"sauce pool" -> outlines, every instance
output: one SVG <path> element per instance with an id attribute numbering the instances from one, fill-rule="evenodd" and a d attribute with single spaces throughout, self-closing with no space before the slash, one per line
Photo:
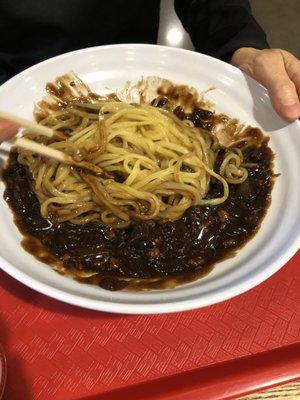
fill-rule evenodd
<path id="1" fill-rule="evenodd" d="M 170 288 L 199 278 L 207 274 L 217 262 L 233 256 L 258 230 L 271 200 L 271 192 L 274 180 L 273 167 L 273 154 L 265 139 L 258 147 L 249 148 L 244 154 L 244 163 L 256 163 L 259 167 L 249 168 L 249 178 L 241 185 L 230 185 L 229 197 L 224 203 L 213 207 L 197 206 L 191 207 L 176 221 L 163 223 L 134 221 L 129 228 L 114 229 L 97 222 L 80 225 L 65 223 L 55 225 L 41 216 L 39 201 L 32 187 L 32 179 L 25 167 L 18 163 L 16 154 L 11 153 L 8 164 L 3 173 L 3 178 L 6 185 L 4 197 L 14 214 L 14 221 L 23 235 L 22 245 L 24 249 L 45 263 L 53 266 L 58 272 L 69 275 L 82 282 L 98 285 L 108 290 L 137 290 Z M 215 197 L 221 195 L 222 187 L 216 182 L 212 182 L 208 196 Z"/>

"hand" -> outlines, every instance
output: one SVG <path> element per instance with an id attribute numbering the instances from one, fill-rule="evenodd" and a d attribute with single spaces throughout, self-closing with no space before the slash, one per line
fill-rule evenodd
<path id="1" fill-rule="evenodd" d="M 0 143 L 3 141 L 10 140 L 17 132 L 18 127 L 16 124 L 6 120 L 2 119 L 0 119 Z"/>
<path id="2" fill-rule="evenodd" d="M 252 48 L 248 48 L 244 47 L 237 50 L 232 56 L 231 63 L 259 82 L 267 88 L 273 107 L 282 118 L 288 121 L 293 121 L 300 117 L 300 60 L 287 51 L 279 49 L 273 49 L 259 50 Z"/>

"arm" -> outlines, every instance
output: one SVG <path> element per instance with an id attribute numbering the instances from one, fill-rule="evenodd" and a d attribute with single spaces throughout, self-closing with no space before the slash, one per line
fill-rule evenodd
<path id="1" fill-rule="evenodd" d="M 300 117 L 300 61 L 289 52 L 279 49 L 269 49 L 265 34 L 252 16 L 248 0 L 175 0 L 175 9 L 185 28 L 189 33 L 197 51 L 216 57 L 229 62 L 239 68 L 265 86 L 268 91 L 274 108 L 280 116 L 288 121 L 292 121 Z"/>
<path id="2" fill-rule="evenodd" d="M 252 15 L 250 6 L 248 0 L 175 0 L 175 9 L 184 27 L 190 35 L 192 41 L 197 51 L 229 62 L 235 50 L 244 47 L 253 47 L 259 49 L 269 48 L 265 34 Z"/>

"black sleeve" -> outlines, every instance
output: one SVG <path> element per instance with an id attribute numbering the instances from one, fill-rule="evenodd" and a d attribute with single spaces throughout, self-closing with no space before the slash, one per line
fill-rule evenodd
<path id="1" fill-rule="evenodd" d="M 225 61 L 230 61 L 231 57 L 235 50 L 241 47 L 253 47 L 258 49 L 269 48 L 265 34 L 252 15 L 249 1 L 245 0 L 175 0 L 175 9 L 184 27 L 189 34 L 196 50 L 202 53 L 207 54 Z"/>

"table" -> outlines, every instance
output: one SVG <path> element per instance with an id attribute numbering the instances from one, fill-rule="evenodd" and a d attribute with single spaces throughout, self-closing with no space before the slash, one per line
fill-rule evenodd
<path id="1" fill-rule="evenodd" d="M 283 399 L 288 400 L 299 400 L 300 398 L 300 381 L 295 381 L 297 382 L 292 382 L 281 386 L 277 386 L 268 390 L 250 395 L 239 399 L 240 400 L 262 400 L 266 399 L 270 400 L 274 399 L 279 400 Z"/>

